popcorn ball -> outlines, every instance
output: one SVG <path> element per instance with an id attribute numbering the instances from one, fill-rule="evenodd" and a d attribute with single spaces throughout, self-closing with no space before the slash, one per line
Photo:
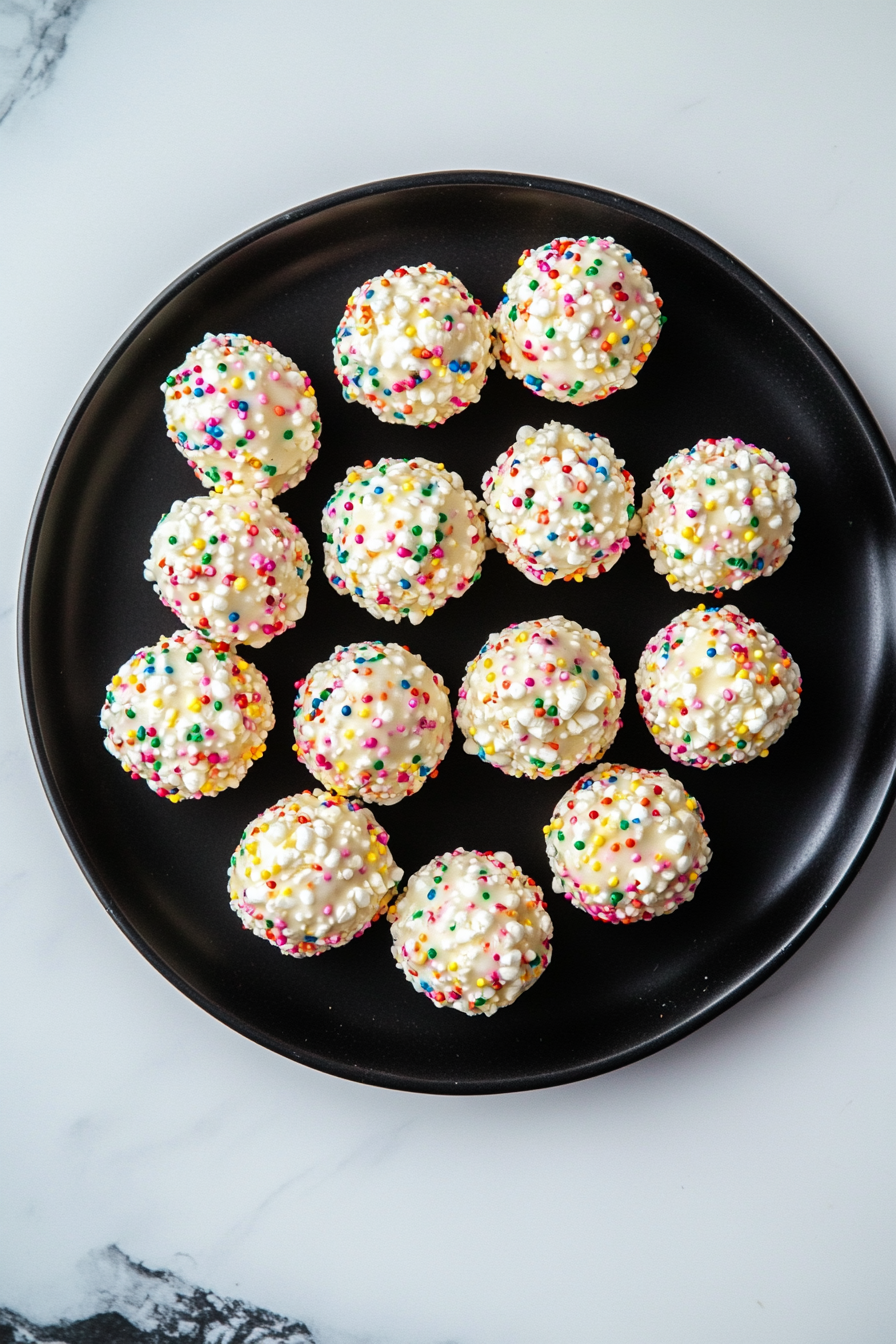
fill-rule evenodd
<path id="1" fill-rule="evenodd" d="M 383 458 L 376 464 L 352 468 L 326 505 L 322 520 L 326 574 L 334 588 L 379 618 L 397 623 L 406 617 L 416 626 L 451 598 L 460 596 L 478 579 L 486 547 L 486 529 L 481 506 L 456 473 L 420 456 L 412 460 Z"/>
<path id="2" fill-rule="evenodd" d="M 440 424 L 478 400 L 493 361 L 489 317 L 461 282 L 450 273 L 427 264 L 389 270 L 354 289 L 334 337 L 335 373 L 342 386 L 344 400 L 367 406 L 383 421 L 414 426 Z"/>
<path id="3" fill-rule="evenodd" d="M 211 642 L 192 630 L 182 630 L 138 651 L 119 670 L 108 686 L 99 721 L 106 732 L 105 746 L 134 780 L 142 778 L 159 795 L 173 802 L 210 796 L 239 784 L 254 761 L 264 753 L 266 737 L 274 725 L 273 705 L 264 674 L 224 644 Z"/>
<path id="4" fill-rule="evenodd" d="M 701 807 L 682 785 L 663 770 L 645 770 L 623 765 L 604 765 L 581 777 L 558 802 L 549 825 L 544 828 L 548 858 L 554 874 L 553 890 L 566 896 L 574 905 L 602 922 L 629 924 L 667 914 L 691 899 L 711 857 Z"/>
<path id="5" fill-rule="evenodd" d="M 192 467 L 201 484 L 220 493 L 254 488 L 275 495 L 303 480 L 319 451 L 320 418 L 310 377 L 269 344 L 236 333 L 206 334 L 204 341 L 187 353 L 183 366 L 173 370 L 162 385 L 168 435 Z"/>
<path id="6" fill-rule="evenodd" d="M 615 457 L 608 439 L 551 421 L 539 430 L 524 424 L 517 433 L 516 441 L 482 479 L 485 510 L 493 539 L 510 563 L 534 582 L 545 585 L 557 578 L 581 580 L 599 575 L 613 567 L 630 544 L 628 533 L 635 510 L 633 481 L 622 460 Z"/>
<path id="7" fill-rule="evenodd" d="M 651 640 L 642 654 L 636 675 L 637 697 L 642 717 L 662 750 L 679 763 L 706 769 L 715 764 L 730 765 L 765 756 L 799 711 L 802 679 L 798 667 L 771 632 L 732 605 L 707 608 L 703 604 L 681 614 Z"/>
<path id="8" fill-rule="evenodd" d="M 522 253 L 518 269 L 505 285 L 505 295 L 493 318 L 496 354 L 507 376 L 521 379 L 530 390 L 548 399 L 582 405 L 600 400 L 622 388 L 631 387 L 658 339 L 664 319 L 659 313 L 663 302 L 654 291 L 647 274 L 631 253 L 611 238 L 558 239 Z"/>
<path id="9" fill-rule="evenodd" d="M 539 886 L 519 870 L 509 853 L 456 850 L 433 859 L 410 878 L 407 887 L 389 912 L 395 961 L 416 990 L 424 994 L 438 1007 L 452 1007 L 469 1016 L 490 1016 L 513 1001 L 535 982 L 550 962 L 553 927 Z"/>
<path id="10" fill-rule="evenodd" d="M 306 541 L 294 523 L 268 498 L 249 492 L 239 495 L 210 495 L 175 501 L 154 530 L 144 573 L 162 600 L 186 624 L 211 637 L 260 648 L 276 635 L 292 628 L 305 612 L 311 561 Z"/>
<path id="11" fill-rule="evenodd" d="M 562 616 L 512 625 L 492 636 L 467 667 L 454 716 L 465 737 L 464 749 L 513 777 L 548 778 L 568 773 L 579 765 L 600 760 L 620 729 L 625 686 L 598 634 Z"/>
<path id="12" fill-rule="evenodd" d="M 736 591 L 757 577 L 768 577 L 783 564 L 792 549 L 793 527 L 800 513 L 788 464 L 779 462 L 772 453 L 736 438 L 700 440 L 694 447 L 674 455 L 658 469 L 644 495 L 640 516 L 644 540 L 657 572 L 665 576 L 672 591 L 710 592 L 727 587 Z"/>
<path id="13" fill-rule="evenodd" d="M 367 641 L 338 647 L 330 658 L 316 665 L 297 686 L 294 726 L 298 758 L 322 784 L 340 794 L 358 794 L 365 802 L 391 804 L 417 792 L 437 768 L 448 749 L 453 728 L 450 704 L 443 680 L 417 656 L 398 644 Z"/>
<path id="14" fill-rule="evenodd" d="M 245 928 L 277 947 L 283 955 L 311 957 L 341 946 L 361 934 L 384 913 L 403 872 L 394 862 L 388 846 L 388 837 L 367 808 L 357 802 L 318 789 L 285 797 L 266 809 L 246 828 L 230 863 L 229 882 L 231 908 L 238 914 Z"/>

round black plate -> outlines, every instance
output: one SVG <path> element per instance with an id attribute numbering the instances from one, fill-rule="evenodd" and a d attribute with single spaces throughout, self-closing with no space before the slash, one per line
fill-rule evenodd
<path id="1" fill-rule="evenodd" d="M 306 1064 L 368 1083 L 433 1092 L 497 1092 L 565 1082 L 617 1067 L 683 1036 L 743 996 L 789 956 L 841 896 L 873 842 L 891 801 L 896 733 L 896 514 L 893 464 L 879 430 L 841 365 L 795 312 L 724 250 L 660 211 L 588 186 L 494 173 L 449 173 L 373 184 L 323 199 L 269 221 L 223 247 L 174 283 L 125 334 L 82 396 L 56 446 L 34 513 L 20 595 L 21 676 L 34 751 L 56 816 L 87 878 L 123 932 L 184 993 L 239 1032 Z M 642 647 L 661 624 L 699 599 L 669 592 L 638 543 L 606 577 L 540 590 L 490 552 L 478 585 L 416 628 L 379 622 L 327 587 L 318 518 L 335 480 L 365 457 L 424 454 L 458 469 L 473 490 L 520 425 L 553 418 L 606 434 L 642 489 L 664 457 L 704 436 L 736 435 L 767 447 L 792 465 L 802 507 L 794 553 L 779 575 L 747 587 L 738 602 L 780 637 L 804 671 L 805 698 L 800 716 L 766 761 L 708 772 L 678 769 L 703 806 L 715 856 L 695 900 L 670 918 L 632 927 L 601 926 L 551 892 L 541 828 L 572 779 L 531 782 L 506 778 L 453 745 L 439 776 L 413 798 L 378 812 L 406 874 L 453 846 L 507 850 L 545 888 L 555 924 L 554 961 L 545 977 L 510 1010 L 483 1021 L 440 1010 L 412 991 L 392 962 L 385 920 L 343 951 L 296 964 L 245 932 L 228 907 L 225 871 L 244 824 L 280 796 L 315 785 L 290 751 L 293 682 L 336 644 L 369 636 L 406 641 L 457 689 L 466 663 L 489 633 L 513 621 L 562 613 L 600 631 L 629 687 L 625 723 L 607 759 L 651 767 L 668 765 L 639 719 L 632 677 Z M 323 421 L 321 453 L 306 482 L 279 499 L 311 543 L 314 566 L 308 613 L 298 627 L 251 657 L 269 677 L 278 719 L 264 756 L 237 791 L 174 808 L 126 777 L 104 750 L 97 718 L 107 680 L 131 651 L 176 627 L 141 575 L 151 529 L 173 499 L 199 493 L 199 485 L 165 436 L 159 383 L 204 331 L 247 331 L 292 355 L 314 377 Z M 614 235 L 643 261 L 664 298 L 669 321 L 638 387 L 593 408 L 555 407 L 494 372 L 479 404 L 433 432 L 386 425 L 343 400 L 332 372 L 330 339 L 354 284 L 390 266 L 430 261 L 455 271 L 491 311 L 522 249 L 563 233 Z"/>

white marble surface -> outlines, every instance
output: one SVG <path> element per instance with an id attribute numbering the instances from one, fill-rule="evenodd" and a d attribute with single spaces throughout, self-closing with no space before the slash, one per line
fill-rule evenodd
<path id="1" fill-rule="evenodd" d="M 892 1341 L 896 1311 L 894 1208 L 896 823 L 890 822 L 854 887 L 803 951 L 752 997 L 678 1046 L 613 1075 L 545 1093 L 447 1100 L 368 1089 L 302 1069 L 233 1034 L 176 993 L 122 937 L 92 895 L 57 831 L 29 755 L 14 676 L 14 590 L 28 513 L 56 434 L 85 381 L 122 330 L 169 280 L 221 241 L 289 205 L 362 180 L 435 168 L 498 167 L 591 181 L 654 203 L 707 232 L 752 266 L 804 314 L 846 363 L 892 442 L 896 433 L 891 317 L 896 301 L 893 57 L 896 10 L 890 3 L 683 3 L 565 9 L 532 3 L 348 6 L 87 0 L 85 5 L 1 0 L 2 94 L 16 92 L 0 129 L 0 288 L 3 316 L 3 692 L 9 707 L 2 747 L 3 1090 L 0 1303 L 44 1322 L 96 1309 L 97 1295 L 79 1266 L 89 1252 L 114 1242 L 135 1259 L 309 1323 L 320 1344 L 554 1344 L 829 1344 Z M 237 143 L 241 173 L 194 158 L 194 148 Z M 427 1236 L 427 1201 L 453 1210 L 457 1235 Z"/>

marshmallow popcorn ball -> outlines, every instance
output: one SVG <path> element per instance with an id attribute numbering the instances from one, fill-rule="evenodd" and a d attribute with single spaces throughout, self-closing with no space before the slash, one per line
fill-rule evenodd
<path id="1" fill-rule="evenodd" d="M 644 540 L 657 572 L 665 576 L 672 591 L 711 592 L 722 587 L 737 590 L 758 577 L 768 577 L 780 567 L 792 550 L 793 527 L 800 513 L 788 464 L 779 462 L 771 452 L 731 437 L 700 440 L 694 447 L 674 455 L 658 469 L 644 495 L 640 516 Z"/>
<path id="2" fill-rule="evenodd" d="M 154 530 L 144 574 L 163 601 L 186 624 L 213 638 L 259 647 L 294 625 L 305 613 L 311 562 L 307 544 L 298 528 L 271 500 L 252 491 L 242 494 L 210 495 L 175 501 Z"/>
<path id="3" fill-rule="evenodd" d="M 479 577 L 486 546 L 486 528 L 480 505 L 458 474 L 422 457 L 411 459 L 382 458 L 378 463 L 352 468 L 327 503 L 322 520 L 326 574 L 334 588 L 379 618 L 397 623 L 406 616 L 414 626 L 468 588 Z"/>
<path id="4" fill-rule="evenodd" d="M 384 913 L 402 873 L 389 852 L 388 837 L 368 810 L 360 803 L 320 790 L 287 796 L 266 809 L 246 828 L 231 860 L 229 880 L 231 907 L 239 916 L 245 928 L 279 948 L 282 954 L 297 957 L 313 956 L 341 946 L 361 934 Z"/>
<path id="5" fill-rule="evenodd" d="M 105 747 L 135 779 L 142 778 L 159 795 L 173 802 L 210 796 L 239 784 L 254 761 L 264 753 L 266 737 L 275 724 L 272 703 L 265 676 L 224 644 L 212 642 L 190 630 L 183 630 L 133 654 L 109 683 L 99 721 L 106 732 Z"/>
<path id="6" fill-rule="evenodd" d="M 335 373 L 342 386 L 344 400 L 367 406 L 384 422 L 415 426 L 440 424 L 478 400 L 493 360 L 489 316 L 456 277 L 429 264 L 391 269 L 354 289 L 334 336 Z"/>
<path id="7" fill-rule="evenodd" d="M 660 748 L 678 763 L 706 769 L 716 764 L 729 765 L 767 756 L 769 747 L 778 740 L 800 708 L 801 682 L 800 670 L 775 637 L 760 624 L 733 606 L 706 608 L 703 604 L 678 616 L 649 642 L 641 657 L 636 675 L 637 697 L 642 716 Z"/>
<path id="8" fill-rule="evenodd" d="M 522 253 L 518 269 L 505 286 L 505 295 L 493 318 L 496 353 L 507 376 L 521 379 L 530 390 L 548 399 L 582 405 L 603 399 L 621 388 L 631 387 L 656 343 L 665 320 L 659 312 L 663 302 L 653 289 L 646 271 L 623 246 L 611 239 L 588 236 L 577 240 L 559 239 Z"/>
<path id="9" fill-rule="evenodd" d="M 549 825 L 544 828 L 549 861 L 554 874 L 553 889 L 602 922 L 630 924 L 673 912 L 680 904 L 690 901 L 711 857 L 701 810 L 695 798 L 665 772 L 613 765 L 603 766 L 581 777 L 559 801 Z"/>
<path id="10" fill-rule="evenodd" d="M 521 872 L 507 852 L 483 853 L 459 849 L 439 856 L 415 873 L 390 912 L 394 959 L 412 985 L 439 1007 L 452 1007 L 469 1016 L 489 1016 L 513 1002 L 536 981 L 551 960 L 552 923 L 539 886 Z"/>
<path id="11" fill-rule="evenodd" d="M 630 544 L 628 532 L 634 511 L 634 482 L 606 439 L 554 421 L 539 430 L 524 424 L 517 433 L 516 441 L 483 478 L 483 499 L 492 537 L 509 562 L 534 582 L 545 585 L 557 578 L 578 580 L 595 577 L 613 567 Z"/>
<path id="12" fill-rule="evenodd" d="M 319 451 L 320 418 L 310 377 L 269 344 L 235 333 L 207 335 L 203 341 L 186 354 L 183 366 L 173 370 L 162 385 L 168 434 L 204 486 L 220 493 L 234 488 L 263 490 L 273 496 L 303 480 Z"/>
<path id="13" fill-rule="evenodd" d="M 450 704 L 443 680 L 420 659 L 398 644 L 369 641 L 338 647 L 330 658 L 313 667 L 306 678 L 298 682 L 294 724 L 297 755 L 320 783 L 341 794 L 356 794 L 366 802 L 391 804 L 417 792 L 437 768 L 449 747 L 453 728 Z"/>
<path id="14" fill-rule="evenodd" d="M 581 764 L 600 760 L 621 727 L 620 715 L 624 700 L 625 681 L 620 678 L 599 635 L 561 616 L 511 625 L 491 638 L 468 665 L 454 714 L 465 738 L 464 748 L 512 777 L 547 778 L 564 775 Z"/>

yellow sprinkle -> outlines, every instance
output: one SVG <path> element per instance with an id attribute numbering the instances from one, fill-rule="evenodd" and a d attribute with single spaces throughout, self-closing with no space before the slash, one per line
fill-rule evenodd
<path id="1" fill-rule="evenodd" d="M 345 772 L 348 768 L 345 762 L 340 761 L 336 763 L 336 769 L 341 773 Z"/>
<path id="2" fill-rule="evenodd" d="M 608 344 L 612 345 L 616 343 L 619 338 L 617 334 L 611 332 L 606 339 Z"/>
<path id="3" fill-rule="evenodd" d="M 360 478 L 359 473 L 353 471 L 348 474 L 347 479 L 348 483 L 353 483 L 357 482 Z"/>
<path id="4" fill-rule="evenodd" d="M 689 526 L 683 528 L 681 534 L 684 539 L 688 540 L 692 540 L 695 534 L 693 528 Z"/>
<path id="5" fill-rule="evenodd" d="M 709 499 L 705 502 L 704 507 L 706 511 L 711 511 L 715 510 L 716 506 L 716 501 L 712 499 Z"/>
<path id="6" fill-rule="evenodd" d="M 410 325 L 405 328 L 405 336 L 412 337 L 416 335 L 416 327 Z"/>
<path id="7" fill-rule="evenodd" d="M 448 970 L 452 972 L 457 971 L 459 965 L 455 962 L 451 962 L 448 966 Z"/>
<path id="8" fill-rule="evenodd" d="M 122 682 L 122 679 L 120 675 L 116 674 L 112 679 L 112 686 L 115 687 L 119 686 Z"/>
<path id="9" fill-rule="evenodd" d="M 703 670 L 700 666 L 695 666 L 692 670 L 691 676 L 695 679 L 699 678 L 702 674 Z"/>
<path id="10" fill-rule="evenodd" d="M 646 354 L 650 352 L 652 348 L 651 343 L 647 342 L 643 344 L 642 343 L 641 352 Z"/>
<path id="11" fill-rule="evenodd" d="M 491 668 L 493 664 L 493 660 L 489 658 L 483 659 L 483 666 L 486 668 Z"/>
<path id="12" fill-rule="evenodd" d="M 485 986 L 485 979 L 479 978 L 476 983 L 477 987 L 481 988 Z"/>
<path id="13" fill-rule="evenodd" d="M 686 805 L 689 810 L 695 810 L 697 806 L 696 800 L 692 797 L 689 797 L 686 802 Z"/>
<path id="14" fill-rule="evenodd" d="M 344 736 L 346 740 L 351 740 L 354 738 L 355 734 L 353 729 L 350 728 L 345 730 Z"/>
<path id="15" fill-rule="evenodd" d="M 750 529 L 747 529 L 743 535 L 743 539 L 745 542 L 749 542 L 753 540 L 756 534 Z"/>
<path id="16" fill-rule="evenodd" d="M 231 381 L 231 385 L 234 389 L 241 387 L 243 381 L 240 376 L 235 376 Z"/>
<path id="17" fill-rule="evenodd" d="M 238 591 L 243 591 L 247 585 L 246 577 L 240 576 L 234 581 L 233 587 Z"/>

